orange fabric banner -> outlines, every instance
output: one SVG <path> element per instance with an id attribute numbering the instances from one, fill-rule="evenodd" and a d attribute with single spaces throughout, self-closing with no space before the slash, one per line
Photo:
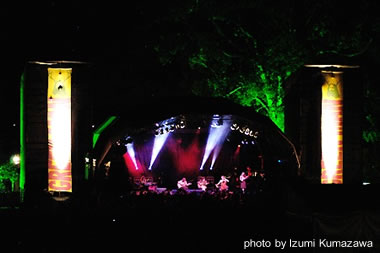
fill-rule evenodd
<path id="1" fill-rule="evenodd" d="M 67 192 L 72 192 L 71 156 L 71 73 L 72 69 L 52 68 L 48 68 L 48 121 L 48 191 Z"/>

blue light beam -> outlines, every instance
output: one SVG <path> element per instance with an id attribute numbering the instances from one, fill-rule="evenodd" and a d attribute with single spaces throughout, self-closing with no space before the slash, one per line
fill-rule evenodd
<path id="1" fill-rule="evenodd" d="M 210 126 L 209 133 L 206 146 L 205 151 L 201 165 L 200 170 L 203 170 L 205 164 L 211 153 L 214 149 L 216 147 L 217 147 L 215 151 L 214 152 L 214 156 L 212 164 L 210 169 L 212 170 L 213 163 L 215 162 L 216 158 L 220 151 L 221 147 L 220 147 L 224 142 L 230 130 L 230 127 L 231 123 L 227 122 L 225 122 L 222 126 L 218 127 L 214 127 Z"/>
<path id="2" fill-rule="evenodd" d="M 150 164 L 148 168 L 148 170 L 151 170 L 154 163 L 158 155 L 164 144 L 170 133 L 166 133 L 161 135 L 155 136 L 152 153 Z"/>
<path id="3" fill-rule="evenodd" d="M 129 143 L 125 145 L 127 149 L 127 152 L 131 158 L 135 166 L 136 170 L 138 170 L 138 167 L 136 159 L 135 154 L 134 148 L 132 143 Z"/>

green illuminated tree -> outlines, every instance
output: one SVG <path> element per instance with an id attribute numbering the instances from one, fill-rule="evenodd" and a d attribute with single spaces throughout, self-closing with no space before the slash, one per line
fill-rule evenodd
<path id="1" fill-rule="evenodd" d="M 18 167 L 11 162 L 7 162 L 7 163 L 0 165 L 0 192 L 4 192 L 8 190 L 6 186 L 7 181 L 11 183 L 12 191 L 14 190 L 13 188 L 15 184 L 19 177 L 19 171 Z"/>
<path id="2" fill-rule="evenodd" d="M 149 23 L 151 34 L 153 39 L 149 42 L 159 58 L 160 64 L 168 69 L 168 73 L 180 72 L 179 82 L 193 93 L 199 95 L 225 97 L 246 106 L 252 107 L 257 111 L 269 117 L 280 129 L 284 130 L 284 110 L 283 99 L 286 91 L 284 86 L 288 78 L 306 63 L 320 55 L 338 55 L 352 57 L 364 54 L 373 44 L 373 32 L 377 27 L 370 22 L 376 15 L 368 15 L 373 3 L 366 1 L 343 4 L 325 0 L 304 2 L 284 1 L 227 1 L 205 0 L 189 0 L 154 6 L 155 12 L 149 11 L 141 7 L 146 19 L 153 20 Z"/>

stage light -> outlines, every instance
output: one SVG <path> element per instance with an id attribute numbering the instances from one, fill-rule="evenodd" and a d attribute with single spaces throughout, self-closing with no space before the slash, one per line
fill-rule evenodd
<path id="1" fill-rule="evenodd" d="M 212 119 L 211 127 L 218 128 L 216 127 L 221 127 L 223 124 L 223 119 L 219 118 L 220 119 L 216 118 L 213 118 L 215 119 Z"/>
<path id="2" fill-rule="evenodd" d="M 154 141 L 152 153 L 150 164 L 148 168 L 148 170 L 151 170 L 154 163 L 157 157 L 165 142 L 169 135 L 169 133 L 164 133 L 166 134 L 160 134 L 162 135 L 155 136 Z"/>
<path id="3" fill-rule="evenodd" d="M 213 158 L 213 162 L 215 162 L 220 150 L 220 145 L 223 144 L 230 130 L 230 124 L 226 123 L 222 126 L 217 128 L 210 126 L 209 131 L 209 133 L 207 141 L 206 146 L 201 165 L 200 170 L 203 170 L 205 164 L 207 160 L 211 153 L 217 145 L 219 145 L 217 149 L 214 152 Z"/>
<path id="4" fill-rule="evenodd" d="M 125 144 L 128 144 L 133 143 L 133 139 L 132 138 L 128 136 L 128 137 L 125 138 Z"/>
<path id="5" fill-rule="evenodd" d="M 15 165 L 19 165 L 20 163 L 20 155 L 16 154 L 17 155 L 13 155 L 11 158 L 12 163 Z"/>
<path id="6" fill-rule="evenodd" d="M 232 131 L 237 130 L 239 129 L 239 127 L 237 123 L 233 123 L 230 128 L 232 129 L 230 130 L 234 130 Z"/>
<path id="7" fill-rule="evenodd" d="M 133 148 L 133 143 L 130 142 L 126 144 L 125 145 L 127 149 L 127 152 L 131 158 L 135 167 L 136 170 L 138 170 L 138 167 L 135 155 L 134 146 Z"/>
<path id="8" fill-rule="evenodd" d="M 214 121 L 211 125 L 211 127 L 215 128 L 219 127 Z"/>

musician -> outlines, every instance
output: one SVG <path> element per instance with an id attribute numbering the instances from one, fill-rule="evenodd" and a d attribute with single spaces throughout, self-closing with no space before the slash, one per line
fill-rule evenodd
<path id="1" fill-rule="evenodd" d="M 246 187 L 247 189 L 247 185 L 246 181 L 249 177 L 250 176 L 246 175 L 244 171 L 243 171 L 240 176 L 240 187 L 243 193 L 245 193 Z"/>
<path id="2" fill-rule="evenodd" d="M 148 188 L 148 182 L 147 178 L 143 175 L 142 174 L 139 180 L 139 188 L 142 190 L 147 190 Z"/>
<path id="3" fill-rule="evenodd" d="M 188 190 L 188 186 L 192 184 L 190 182 L 189 184 L 184 176 L 182 179 L 177 182 L 177 186 L 179 190 L 180 189 L 187 191 Z"/>
<path id="4" fill-rule="evenodd" d="M 208 181 L 204 178 L 206 177 L 200 177 L 197 183 L 198 188 L 201 189 L 203 190 L 201 191 L 206 191 L 208 183 Z"/>
<path id="5" fill-rule="evenodd" d="M 247 166 L 246 169 L 247 169 L 247 173 L 248 177 L 252 176 L 253 175 L 252 170 L 250 166 Z"/>
<path id="6" fill-rule="evenodd" d="M 143 174 L 140 178 L 140 184 L 141 186 L 145 186 L 147 184 L 147 180 L 145 176 Z"/>
<path id="7" fill-rule="evenodd" d="M 216 185 L 217 188 L 221 191 L 227 191 L 228 189 L 228 184 L 229 180 L 224 176 L 222 175 L 220 180 Z"/>

